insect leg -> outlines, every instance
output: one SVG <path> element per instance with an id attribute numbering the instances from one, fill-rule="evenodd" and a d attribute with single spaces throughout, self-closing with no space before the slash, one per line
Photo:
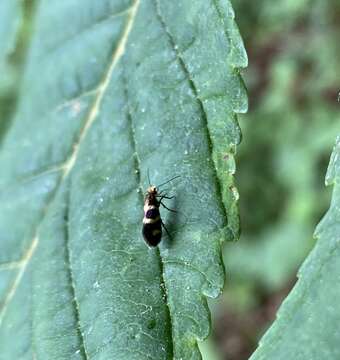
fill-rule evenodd
<path id="1" fill-rule="evenodd" d="M 148 177 L 149 186 L 151 186 L 150 176 L 149 172 L 149 168 L 147 168 L 147 179 Z"/>
<path id="2" fill-rule="evenodd" d="M 165 230 L 167 234 L 171 241 L 172 239 L 172 238 L 163 221 L 161 219 L 161 223 Z"/>
<path id="3" fill-rule="evenodd" d="M 168 208 L 162 201 L 161 203 L 161 199 L 159 202 L 163 207 L 169 211 L 176 213 L 179 212 L 173 209 Z"/>
<path id="4" fill-rule="evenodd" d="M 170 197 L 166 195 L 162 195 L 158 194 L 160 195 L 156 195 L 156 197 L 160 197 L 161 199 L 158 201 L 162 201 L 163 198 L 167 199 L 171 199 L 175 197 L 174 196 L 170 196 Z"/>

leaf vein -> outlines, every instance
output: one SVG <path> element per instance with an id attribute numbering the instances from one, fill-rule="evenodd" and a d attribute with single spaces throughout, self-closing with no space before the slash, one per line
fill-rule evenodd
<path id="1" fill-rule="evenodd" d="M 6 262 L 3 263 L 0 263 L 0 271 L 5 271 L 15 269 L 21 268 L 19 267 L 23 266 L 24 262 L 23 260 L 14 261 L 16 260 L 12 261 Z"/>
<path id="2" fill-rule="evenodd" d="M 220 205 L 222 210 L 224 214 L 224 218 L 228 219 L 226 206 L 223 201 L 222 193 L 222 189 L 220 181 L 218 174 L 218 170 L 215 163 L 213 155 L 214 151 L 213 147 L 213 143 L 209 128 L 208 116 L 204 108 L 203 100 L 199 97 L 197 87 L 182 56 L 180 55 L 179 48 L 170 32 L 168 27 L 163 16 L 162 15 L 160 5 L 160 0 L 153 0 L 156 8 L 157 16 L 162 27 L 168 38 L 170 46 L 176 55 L 178 62 L 187 78 L 190 87 L 194 94 L 198 104 L 203 119 L 205 123 L 205 127 L 207 132 L 207 138 L 211 155 L 215 176 L 215 180 L 220 201 Z"/>
<path id="3" fill-rule="evenodd" d="M 129 12 L 133 10 L 133 5 L 119 12 L 108 15 L 106 15 L 93 23 L 89 26 L 63 40 L 61 44 L 58 44 L 54 46 L 47 50 L 47 55 L 51 55 L 67 45 L 67 44 L 71 42 L 80 36 L 84 35 L 85 33 L 90 32 L 95 29 L 99 26 L 106 22 L 125 15 L 129 13 Z"/>
<path id="4" fill-rule="evenodd" d="M 127 106 L 127 116 L 129 124 L 130 132 L 135 158 L 135 166 L 138 179 L 139 187 L 139 192 L 141 199 L 142 204 L 143 202 L 143 196 L 142 198 L 143 191 L 140 174 L 141 172 L 140 159 L 137 152 L 137 144 L 135 134 L 135 130 L 133 124 L 132 117 L 129 100 L 129 96 L 126 77 L 125 73 L 125 69 L 123 67 L 123 76 L 124 90 Z M 173 331 L 171 314 L 170 307 L 168 301 L 168 297 L 165 289 L 161 286 L 160 286 L 162 293 L 163 291 L 163 296 L 167 312 L 170 325 L 170 334 L 171 338 L 169 343 L 171 344 L 170 352 L 172 358 L 173 354 Z M 160 283 L 165 285 L 164 272 L 163 266 L 164 268 L 163 260 L 158 247 L 156 249 L 159 261 L 160 271 Z"/>
<path id="5" fill-rule="evenodd" d="M 70 188 L 67 191 L 67 199 L 65 211 L 65 228 L 64 232 L 65 242 L 66 256 L 65 263 L 68 273 L 70 285 L 70 288 L 72 296 L 72 301 L 74 305 L 76 321 L 77 323 L 77 332 L 80 339 L 81 345 L 81 351 L 80 351 L 82 355 L 85 360 L 89 359 L 87 352 L 84 336 L 81 329 L 80 319 L 79 302 L 76 296 L 74 277 L 72 268 L 71 263 L 71 253 L 69 241 L 70 240 L 69 227 L 69 223 L 70 201 L 71 201 L 70 196 Z"/>
<path id="6" fill-rule="evenodd" d="M 31 259 L 38 244 L 38 238 L 36 235 L 32 241 L 22 260 L 22 264 L 7 294 L 3 303 L 2 307 L 0 307 L 0 326 L 1 326 L 7 309 L 11 301 L 14 296 L 23 276 L 28 265 L 30 260 Z"/>
<path id="7" fill-rule="evenodd" d="M 198 268 L 191 264 L 187 262 L 180 259 L 173 260 L 171 259 L 169 260 L 167 260 L 163 263 L 166 264 L 173 265 L 182 266 L 192 270 L 196 272 L 200 275 L 206 280 L 208 284 L 214 287 L 216 287 L 209 279 L 205 273 Z"/>
<path id="8" fill-rule="evenodd" d="M 39 241 L 38 236 L 38 230 L 40 225 L 43 221 L 48 210 L 54 199 L 58 189 L 63 180 L 65 179 L 72 169 L 77 158 L 80 146 L 94 121 L 98 113 L 100 106 L 114 69 L 120 59 L 124 53 L 128 37 L 130 32 L 139 6 L 140 0 L 135 0 L 133 5 L 131 8 L 130 13 L 121 38 L 113 53 L 111 61 L 98 88 L 99 89 L 98 94 L 88 114 L 85 124 L 81 130 L 77 141 L 74 145 L 71 154 L 62 167 L 63 171 L 62 175 L 53 193 L 45 207 L 44 215 L 42 217 L 36 228 L 36 233 L 26 253 L 24 262 L 17 275 L 6 297 L 3 305 L 0 309 L 0 327 L 8 306 L 15 294 L 28 264 L 34 253 Z"/>
<path id="9" fill-rule="evenodd" d="M 89 112 L 84 126 L 81 131 L 77 141 L 74 145 L 73 151 L 68 159 L 65 164 L 65 171 L 63 175 L 64 179 L 72 169 L 77 158 L 80 146 L 86 136 L 87 133 L 96 118 L 106 90 L 109 84 L 114 69 L 120 59 L 124 53 L 127 40 L 133 24 L 139 4 L 139 0 L 135 0 L 134 4 L 131 8 L 129 16 L 121 38 L 113 54 L 112 59 L 107 70 L 104 74 L 104 76 L 98 87 L 99 90 L 94 102 L 94 103 Z"/>

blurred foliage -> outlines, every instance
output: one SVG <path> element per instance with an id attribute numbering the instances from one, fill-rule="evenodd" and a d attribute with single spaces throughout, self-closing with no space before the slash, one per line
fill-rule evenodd
<path id="1" fill-rule="evenodd" d="M 243 73 L 248 87 L 250 105 L 248 113 L 240 118 L 243 138 L 237 158 L 237 185 L 239 190 L 242 233 L 239 243 L 226 244 L 224 256 L 227 270 L 227 287 L 223 301 L 225 305 L 219 308 L 219 318 L 222 322 L 226 313 L 235 311 L 249 317 L 284 287 L 292 284 L 298 268 L 314 244 L 313 233 L 315 226 L 329 206 L 331 189 L 324 188 L 324 179 L 334 141 L 340 128 L 338 115 L 340 106 L 338 101 L 340 65 L 340 3 L 336 1 L 282 0 L 274 3 L 270 0 L 234 0 L 233 4 L 241 34 L 244 39 L 249 58 L 249 68 Z M 225 359 L 245 359 L 235 353 L 227 353 Z M 264 318 L 263 326 L 267 325 L 268 318 Z M 257 317 L 257 329 L 261 322 Z"/>
<path id="2" fill-rule="evenodd" d="M 16 1 L 10 0 L 0 0 L 0 12 L 2 21 L 0 23 L 0 74 L 1 78 L 0 85 L 0 142 L 9 125 L 16 108 L 23 70 L 25 63 L 26 55 L 29 42 L 29 36 L 34 16 L 34 12 L 35 0 Z"/>
<path id="3" fill-rule="evenodd" d="M 238 155 L 238 182 L 243 234 L 240 243 L 227 246 L 225 255 L 231 281 L 239 282 L 239 278 L 252 282 L 257 282 L 271 291 L 280 288 L 293 275 L 313 243 L 312 235 L 315 225 L 328 207 L 330 195 L 323 182 L 335 136 L 340 128 L 338 120 L 339 104 L 336 97 L 339 87 L 337 75 L 340 71 L 340 45 L 338 41 L 340 29 L 333 16 L 336 12 L 340 13 L 340 4 L 333 1 L 281 1 L 274 7 L 271 1 L 265 0 L 254 2 L 247 0 L 238 0 L 234 5 L 242 35 L 245 39 L 250 63 L 245 79 L 249 89 L 250 107 L 249 113 L 241 118 L 244 139 Z"/>

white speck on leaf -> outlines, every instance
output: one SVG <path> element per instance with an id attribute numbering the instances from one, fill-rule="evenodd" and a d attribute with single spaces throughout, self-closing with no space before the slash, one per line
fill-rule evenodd
<path id="1" fill-rule="evenodd" d="M 70 108 L 70 112 L 72 117 L 76 117 L 78 115 L 82 108 L 82 104 L 79 100 L 75 100 L 72 104 Z"/>

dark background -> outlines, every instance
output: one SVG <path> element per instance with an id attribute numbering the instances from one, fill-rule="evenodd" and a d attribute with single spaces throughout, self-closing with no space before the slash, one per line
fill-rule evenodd
<path id="1" fill-rule="evenodd" d="M 248 359 L 257 346 L 258 340 L 274 319 L 277 309 L 296 281 L 297 270 L 314 244 L 313 230 L 329 206 L 332 188 L 325 188 L 324 181 L 331 152 L 340 128 L 338 95 L 340 88 L 340 3 L 335 0 L 326 1 L 290 0 L 233 0 L 236 18 L 249 58 L 249 67 L 242 72 L 249 94 L 249 112 L 239 117 L 244 139 L 238 149 L 236 178 L 240 196 L 240 206 L 242 233 L 239 243 L 226 244 L 224 253 L 227 277 L 226 289 L 221 300 L 210 302 L 213 313 L 213 337 L 202 346 L 205 360 L 239 360 Z"/>

